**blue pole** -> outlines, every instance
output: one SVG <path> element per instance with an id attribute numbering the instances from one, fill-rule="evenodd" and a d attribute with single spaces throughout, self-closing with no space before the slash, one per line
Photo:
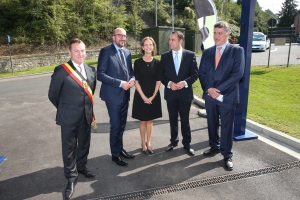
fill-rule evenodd
<path id="1" fill-rule="evenodd" d="M 7 35 L 8 44 L 8 48 L 10 56 L 10 61 L 11 65 L 12 75 L 14 73 L 12 63 L 11 53 L 10 46 L 10 37 L 11 36 Z"/>
<path id="2" fill-rule="evenodd" d="M 245 58 L 245 66 L 244 75 L 239 87 L 240 97 L 240 103 L 236 111 L 235 115 L 234 130 L 234 134 L 233 139 L 237 141 L 255 139 L 257 139 L 257 135 L 254 134 L 246 130 L 247 107 L 248 103 L 249 86 L 250 78 L 251 59 L 252 51 L 252 41 L 253 33 L 254 19 L 256 0 L 243 0 L 242 3 L 241 27 L 240 32 L 240 46 L 244 48 Z"/>

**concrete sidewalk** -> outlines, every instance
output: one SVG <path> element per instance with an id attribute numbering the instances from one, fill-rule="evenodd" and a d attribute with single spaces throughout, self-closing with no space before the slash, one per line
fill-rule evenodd
<path id="1" fill-rule="evenodd" d="M 253 140 L 234 142 L 233 148 L 234 171 L 228 171 L 224 169 L 223 159 L 220 154 L 208 158 L 201 155 L 208 147 L 208 141 L 206 119 L 198 116 L 199 107 L 194 104 L 191 109 L 190 119 L 192 134 L 192 147 L 195 151 L 195 157 L 188 156 L 181 143 L 171 152 L 164 151 L 170 140 L 168 115 L 165 102 L 162 98 L 163 117 L 154 121 L 153 139 L 152 144 L 155 154 L 150 156 L 143 155 L 140 145 L 139 122 L 131 118 L 132 101 L 130 101 L 128 120 L 124 137 L 124 146 L 127 151 L 137 156 L 132 160 L 128 160 L 129 166 L 121 167 L 112 162 L 109 145 L 109 120 L 104 102 L 98 98 L 100 85 L 99 81 L 95 98 L 95 111 L 98 128 L 92 132 L 92 139 L 89 157 L 88 168 L 96 174 L 96 179 L 88 179 L 80 174 L 72 199 L 192 199 L 290 199 L 299 199 L 300 195 L 299 185 L 300 161 L 296 156 L 283 151 L 261 140 L 260 134 L 258 140 Z M 8 157 L 0 166 L 0 199 L 63 199 L 66 182 L 63 173 L 61 151 L 60 127 L 56 125 L 54 120 L 56 111 L 47 98 L 47 93 L 50 80 L 50 74 L 41 75 L 11 80 L 0 80 L 1 103 L 0 130 L 0 154 Z M 134 93 L 132 89 L 131 93 L 132 97 Z"/>

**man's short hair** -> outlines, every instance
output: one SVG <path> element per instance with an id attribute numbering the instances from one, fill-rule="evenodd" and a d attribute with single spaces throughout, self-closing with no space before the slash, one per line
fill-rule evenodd
<path id="1" fill-rule="evenodd" d="M 177 34 L 179 40 L 184 40 L 184 34 L 180 31 L 172 31 L 172 34 Z"/>
<path id="2" fill-rule="evenodd" d="M 75 39 L 71 39 L 69 43 L 69 50 L 71 50 L 72 44 L 77 43 L 79 44 L 82 43 L 84 44 L 83 41 L 77 38 L 73 38 Z"/>
<path id="3" fill-rule="evenodd" d="M 225 32 L 229 34 L 231 33 L 231 29 L 228 23 L 224 21 L 218 21 L 214 26 L 214 28 L 224 28 Z"/>

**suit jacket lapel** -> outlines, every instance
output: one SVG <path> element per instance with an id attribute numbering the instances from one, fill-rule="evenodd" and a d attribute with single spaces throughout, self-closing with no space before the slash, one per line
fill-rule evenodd
<path id="1" fill-rule="evenodd" d="M 229 44 L 227 44 L 220 59 L 219 64 L 220 65 L 222 65 L 222 63 L 227 56 L 228 58 L 228 55 L 226 55 L 230 52 L 229 48 L 230 50 L 232 46 Z"/>
<path id="2" fill-rule="evenodd" d="M 73 61 L 72 63 L 71 59 L 67 62 L 76 72 L 80 73 L 79 72 L 75 67 L 73 64 Z"/>
<path id="3" fill-rule="evenodd" d="M 115 48 L 113 44 L 112 44 L 114 51 L 115 56 L 118 61 L 118 62 L 121 67 L 122 63 L 119 55 L 119 53 L 116 48 Z"/>
<path id="4" fill-rule="evenodd" d="M 86 80 L 83 76 L 77 69 L 73 64 L 73 63 L 70 59 L 67 63 L 71 66 L 80 77 L 84 80 Z M 89 73 L 88 72 L 88 68 L 84 62 L 83 65 L 84 66 L 87 78 L 87 82 L 88 81 Z"/>
<path id="5" fill-rule="evenodd" d="M 174 61 L 173 54 L 172 50 L 170 50 L 168 55 L 170 60 L 172 60 L 172 61 L 173 66 L 172 64 L 174 72 L 176 74 L 175 64 Z"/>
<path id="6" fill-rule="evenodd" d="M 91 75 L 92 73 L 90 67 L 88 67 L 88 65 L 84 63 L 84 66 L 87 78 L 88 85 L 91 87 L 92 85 L 90 81 L 91 79 Z"/>
<path id="7" fill-rule="evenodd" d="M 178 73 L 178 75 L 183 67 L 183 61 L 185 58 L 186 54 L 186 50 L 184 49 L 182 49 L 182 54 L 181 58 L 180 65 Z"/>
<path id="8" fill-rule="evenodd" d="M 119 55 L 119 53 L 115 47 L 113 43 L 112 45 L 112 49 L 113 47 L 114 53 L 116 55 L 113 55 L 117 58 L 119 65 L 125 74 L 127 73 L 123 70 L 125 70 L 122 65 L 123 65 L 121 59 Z M 125 58 L 124 57 L 125 62 L 127 62 L 126 58 L 125 51 L 123 51 Z"/>

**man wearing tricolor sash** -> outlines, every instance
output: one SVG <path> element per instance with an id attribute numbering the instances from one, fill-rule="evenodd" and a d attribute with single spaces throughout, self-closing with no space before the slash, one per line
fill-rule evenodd
<path id="1" fill-rule="evenodd" d="M 56 67 L 51 77 L 51 81 L 48 95 L 49 99 L 56 108 L 57 109 L 56 120 L 56 124 L 61 125 L 62 154 L 64 166 L 64 173 L 65 177 L 68 181 L 65 191 L 65 196 L 68 200 L 74 192 L 74 188 L 77 181 L 78 173 L 82 174 L 88 178 L 92 178 L 96 176 L 86 168 L 88 154 L 90 145 L 91 133 L 91 124 L 95 126 L 95 116 L 93 110 L 93 96 L 96 86 L 96 69 L 84 63 L 86 56 L 85 44 L 80 39 L 72 39 L 70 43 L 68 52 L 71 57 L 69 61 Z"/>

